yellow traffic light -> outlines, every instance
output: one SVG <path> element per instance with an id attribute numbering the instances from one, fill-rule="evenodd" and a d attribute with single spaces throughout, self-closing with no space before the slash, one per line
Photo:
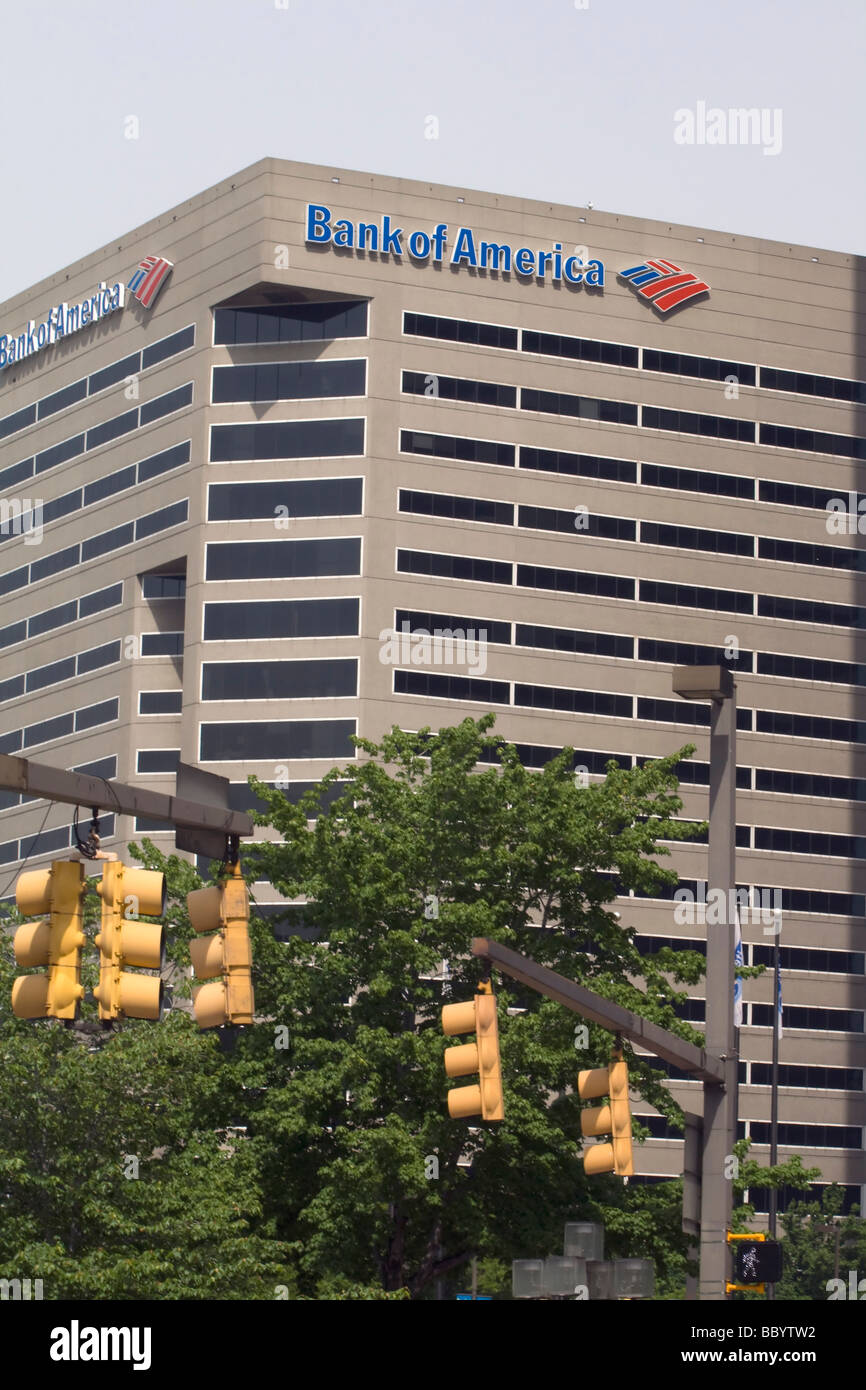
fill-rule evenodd
<path id="1" fill-rule="evenodd" d="M 157 1020 L 161 1018 L 164 990 L 160 976 L 131 974 L 125 967 L 132 966 L 161 969 L 163 963 L 164 925 L 138 921 L 140 916 L 160 916 L 165 908 L 165 876 L 160 872 L 130 867 L 118 861 L 104 863 L 102 881 L 97 886 L 97 892 L 102 899 L 101 929 L 94 939 L 100 951 L 100 983 L 93 993 L 99 1004 L 99 1017 L 104 1021 L 114 1020 L 121 1016 Z"/>
<path id="2" fill-rule="evenodd" d="M 581 1111 L 581 1130 L 584 1138 L 610 1134 L 611 1142 L 592 1145 L 584 1149 L 584 1170 L 587 1176 L 610 1172 L 623 1176 L 634 1175 L 631 1118 L 628 1095 L 628 1081 L 627 1064 L 615 1053 L 608 1067 L 583 1071 L 578 1075 L 578 1093 L 581 1099 L 594 1099 L 605 1095 L 609 1096 L 609 1105 Z"/>
<path id="3" fill-rule="evenodd" d="M 451 1089 L 448 1094 L 448 1109 L 452 1118 L 464 1118 L 479 1114 L 487 1121 L 500 1121 L 504 1119 L 504 1108 L 499 1051 L 496 1000 L 488 981 L 481 985 L 472 1002 L 447 1005 L 442 1009 L 442 1027 L 446 1037 L 475 1031 L 478 1042 L 447 1048 L 444 1055 L 446 1074 L 450 1077 L 463 1076 L 478 1072 L 480 1083 Z"/>
<path id="4" fill-rule="evenodd" d="M 15 980 L 12 991 L 12 1008 L 17 1017 L 30 1019 L 45 1017 L 75 1020 L 84 991 L 80 981 L 81 950 L 85 943 L 82 900 L 85 887 L 83 865 L 75 860 L 54 862 L 49 869 L 35 870 L 21 875 L 16 886 L 16 904 L 23 915 L 51 914 L 38 922 L 25 924 L 16 930 L 13 946 L 17 964 L 27 967 L 47 966 L 46 974 L 22 976 Z"/>
<path id="5" fill-rule="evenodd" d="M 190 954 L 194 972 L 198 979 L 214 982 L 201 984 L 194 997 L 194 1012 L 199 1028 L 203 1029 L 232 1024 L 252 1024 L 254 1020 L 254 996 L 251 971 L 252 961 L 249 933 L 249 897 L 239 864 L 235 863 L 230 874 L 221 885 L 195 890 L 186 896 L 191 925 L 197 933 L 217 934 L 190 941 Z"/>

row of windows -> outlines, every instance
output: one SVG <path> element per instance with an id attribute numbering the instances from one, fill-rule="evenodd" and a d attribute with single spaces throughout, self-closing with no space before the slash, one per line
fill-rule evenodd
<path id="1" fill-rule="evenodd" d="M 766 904 L 774 904 L 780 901 L 783 913 L 866 917 L 866 895 L 831 892 L 822 890 L 775 887 L 753 885 L 750 890 L 748 886 L 742 886 L 755 910 Z M 675 887 L 655 888 L 650 892 L 641 893 L 622 890 L 622 885 L 617 884 L 617 896 L 632 896 L 663 901 L 672 901 L 676 891 L 687 890 L 697 902 L 700 886 L 697 880 L 681 879 Z"/>
<path id="2" fill-rule="evenodd" d="M 363 478 L 341 477 L 332 478 L 292 480 L 285 479 L 257 482 L 233 482 L 225 484 L 211 484 L 208 489 L 208 521 L 219 521 L 361 515 L 363 500 Z"/>
<path id="3" fill-rule="evenodd" d="M 54 662 L 0 682 L 0 704 L 15 699 L 26 693 L 35 692 L 78 676 L 82 676 L 114 664 L 120 660 L 121 644 L 118 640 Z"/>
<path id="4" fill-rule="evenodd" d="M 358 659 L 327 658 L 306 660 L 264 661 L 253 663 L 202 663 L 201 699 L 208 701 L 338 698 L 357 697 L 358 681 Z"/>
<path id="5" fill-rule="evenodd" d="M 118 718 L 118 699 L 111 699 L 88 707 L 54 717 L 0 736 L 0 752 L 13 754 L 25 749 L 76 733 L 84 732 L 94 727 L 112 722 Z"/>
<path id="6" fill-rule="evenodd" d="M 36 856 L 77 847 L 71 826 L 64 826 L 56 829 L 45 831 L 0 844 L 0 864 L 5 864 L 26 861 Z M 100 816 L 100 839 L 103 843 L 115 835 L 115 816 L 110 814 Z"/>
<path id="7" fill-rule="evenodd" d="M 864 1033 L 864 1011 L 783 1004 L 782 1028 L 809 1031 L 859 1033 Z M 776 1011 L 773 1005 L 743 1002 L 743 1026 L 772 1028 Z M 673 1006 L 678 1016 L 689 1021 L 701 1023 L 705 1021 L 705 999 L 690 998 Z"/>
<path id="8" fill-rule="evenodd" d="M 852 570 L 866 570 L 866 549 L 813 544 L 725 531 L 713 531 L 686 526 L 643 521 L 588 512 L 520 505 L 517 526 L 579 536 L 611 539 L 748 557 L 757 557 L 781 563 L 811 565 Z M 514 506 L 507 502 L 400 489 L 399 511 L 467 520 L 489 524 L 514 525 Z"/>
<path id="9" fill-rule="evenodd" d="M 33 615 L 27 620 L 21 620 L 0 629 L 0 649 L 15 645 L 20 642 L 40 636 L 47 632 L 101 612 L 121 604 L 123 600 L 123 586 L 122 582 L 61 604 Z"/>
<path id="10" fill-rule="evenodd" d="M 189 326 L 148 346 L 141 352 L 136 352 L 112 363 L 90 375 L 60 389 L 11 415 L 0 418 L 0 441 L 77 403 L 89 396 L 93 396 L 132 376 L 189 349 L 195 343 L 195 325 Z"/>
<path id="11" fill-rule="evenodd" d="M 279 363 L 262 363 L 213 368 L 212 403 L 259 402 L 362 396 L 366 394 L 366 358 L 341 360 L 319 360 Z"/>
<path id="12" fill-rule="evenodd" d="M 522 351 L 583 361 L 594 362 L 721 382 L 733 375 L 742 386 L 756 386 L 756 367 L 751 364 L 701 357 L 597 340 L 585 339 L 491 324 L 407 312 L 403 315 L 403 333 L 407 335 L 515 350 L 518 346 L 518 332 L 522 331 Z M 761 366 L 760 385 L 763 389 L 790 392 L 853 402 L 866 403 L 866 383 Z"/>
<path id="13" fill-rule="evenodd" d="M 757 482 L 759 500 L 778 505 L 826 510 L 831 501 L 838 500 L 840 491 L 731 474 L 538 448 L 533 446 L 519 446 L 519 467 L 556 474 L 688 491 L 717 496 L 754 499 Z M 518 451 L 514 445 L 457 436 L 438 435 L 416 430 L 401 430 L 400 446 L 401 452 L 515 467 Z"/>
<path id="14" fill-rule="evenodd" d="M 117 757 L 109 756 L 96 761 L 74 767 L 71 771 L 105 779 L 111 779 L 117 776 Z M 21 794 L 16 791 L 8 791 L 0 788 L 0 811 L 26 804 L 38 802 L 40 798 Z"/>
<path id="15" fill-rule="evenodd" d="M 363 455 L 365 418 L 360 418 L 298 420 L 244 424 L 240 423 L 211 426 L 210 458 L 212 462 L 265 460 L 299 458 L 316 458 Z"/>
<path id="16" fill-rule="evenodd" d="M 184 441 L 161 452 L 89 483 L 57 498 L 46 501 L 41 505 L 41 523 L 45 525 L 115 495 L 139 486 L 175 468 L 185 465 L 190 459 L 191 441 Z M 20 535 L 33 528 L 34 512 L 22 513 Z M 11 529 L 5 532 L 0 529 L 0 544 L 15 534 Z"/>
<path id="17" fill-rule="evenodd" d="M 57 466 L 180 410 L 191 404 L 193 397 L 193 384 L 188 383 L 153 400 L 58 443 L 35 455 L 11 466 L 0 473 L 0 488 L 9 487 Z"/>
<path id="18" fill-rule="evenodd" d="M 11 592 L 55 574 L 68 570 L 95 558 L 148 538 L 153 535 L 186 522 L 188 518 L 188 499 L 184 499 L 147 515 L 76 544 L 0 576 L 0 594 Z"/>
<path id="19" fill-rule="evenodd" d="M 779 1064 L 779 1086 L 797 1089 L 830 1090 L 859 1092 L 863 1090 L 864 1072 L 859 1068 L 817 1066 L 798 1064 Z M 740 1086 L 770 1086 L 772 1082 L 772 1069 L 770 1063 L 750 1062 L 740 1060 L 738 1064 L 738 1078 Z M 652 1058 L 651 1065 L 677 1081 L 694 1081 L 692 1075 L 660 1059 Z"/>
<path id="20" fill-rule="evenodd" d="M 358 636 L 360 600 L 356 597 L 341 598 L 263 601 L 253 604 L 231 603 L 205 603 L 204 608 L 204 641 L 260 640 L 290 638 Z"/>
<path id="21" fill-rule="evenodd" d="M 343 338 L 366 337 L 368 332 L 368 301 L 335 301 L 289 304 L 251 308 L 215 308 L 214 313 L 214 341 L 216 345 L 251 345 L 329 340 Z"/>
<path id="22" fill-rule="evenodd" d="M 138 750 L 136 761 L 136 772 L 141 774 L 148 773 L 165 773 L 177 771 L 180 760 L 180 749 L 148 749 L 146 750 Z"/>
<path id="23" fill-rule="evenodd" d="M 203 762 L 261 761 L 284 762 L 291 760 L 354 759 L 356 755 L 351 739 L 356 732 L 356 719 L 300 720 L 235 723 L 204 723 L 200 725 L 200 743 L 199 760 Z"/>
<path id="24" fill-rule="evenodd" d="M 358 536 L 299 540 L 211 543 L 206 546 L 206 580 L 224 580 L 342 576 L 360 575 L 361 541 Z"/>
<path id="25" fill-rule="evenodd" d="M 186 593 L 186 575 L 155 573 L 142 576 L 141 580 L 142 596 L 146 599 L 176 599 L 183 598 Z"/>
<path id="26" fill-rule="evenodd" d="M 397 571 L 481 583 L 491 583 L 574 593 L 634 600 L 638 597 L 636 580 L 626 577 L 518 564 L 515 582 L 512 563 L 484 558 L 398 549 Z M 755 615 L 755 597 L 752 593 L 640 579 L 639 601 L 674 606 Z M 757 611 L 760 616 L 778 618 L 782 620 L 859 627 L 866 627 L 866 609 L 846 605 L 768 595 L 757 595 Z"/>
<path id="27" fill-rule="evenodd" d="M 858 1126 L 827 1125 L 804 1123 L 791 1123 L 779 1122 L 777 1132 L 778 1142 L 785 1146 L 808 1148 L 860 1149 L 862 1141 L 862 1129 Z M 665 1117 L 634 1113 L 634 1119 L 648 1130 L 653 1138 L 682 1141 L 683 1133 L 669 1124 Z M 770 1144 L 770 1124 L 761 1120 L 738 1121 L 738 1138 L 750 1137 L 756 1144 Z"/>
<path id="28" fill-rule="evenodd" d="M 782 947 L 780 949 L 780 965 L 784 971 L 806 971 L 811 973 L 866 974 L 866 953 L 807 947 Z M 675 937 L 641 936 L 636 937 L 636 944 L 641 955 L 652 955 L 664 947 L 675 951 L 693 950 L 706 955 L 706 941 Z M 743 942 L 743 965 L 762 965 L 772 968 L 774 956 L 774 946 Z M 749 892 L 743 889 L 744 908 Z"/>
<path id="29" fill-rule="evenodd" d="M 182 713 L 182 690 L 148 690 L 139 693 L 138 711 L 140 715 L 157 715 L 178 714 Z"/>

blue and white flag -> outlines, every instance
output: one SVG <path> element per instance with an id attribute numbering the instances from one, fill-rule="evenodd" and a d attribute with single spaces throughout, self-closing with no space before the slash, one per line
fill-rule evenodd
<path id="1" fill-rule="evenodd" d="M 734 1012 L 734 1028 L 740 1028 L 743 1024 L 743 981 L 741 977 L 735 975 L 733 1004 Z M 735 937 L 734 958 L 735 970 L 744 965 L 744 956 L 740 924 L 739 908 L 737 905 L 735 920 Z"/>
<path id="2" fill-rule="evenodd" d="M 776 1006 L 776 1025 L 778 1038 L 781 1040 L 783 1036 L 783 1010 L 781 980 L 781 971 L 779 969 Z"/>

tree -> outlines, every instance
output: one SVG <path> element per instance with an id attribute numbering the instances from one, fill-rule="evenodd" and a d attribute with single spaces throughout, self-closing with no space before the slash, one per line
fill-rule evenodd
<path id="1" fill-rule="evenodd" d="M 253 779 L 279 841 L 249 847 L 246 860 L 251 877 L 268 880 L 289 899 L 305 897 L 304 922 L 320 940 L 294 936 L 282 946 L 256 938 L 257 1010 L 273 1021 L 244 1039 L 241 1064 L 261 1098 L 252 1123 L 263 1146 L 269 1202 L 279 1235 L 298 1246 L 302 1287 L 311 1293 L 336 1277 L 420 1296 L 475 1255 L 502 1261 L 560 1250 L 564 1219 L 596 1210 L 623 1213 L 610 1227 L 610 1254 L 652 1253 L 681 1263 L 687 1247 L 670 1194 L 625 1193 L 618 1178 L 585 1180 L 580 1160 L 580 1105 L 573 1090 L 578 1068 L 607 1062 L 611 1036 L 593 1025 L 581 1050 L 575 1048 L 575 1015 L 504 981 L 497 988 L 506 1104 L 506 1122 L 488 1127 L 449 1120 L 439 1014 L 443 1002 L 471 998 L 480 970 L 468 947 L 473 936 L 490 936 L 576 979 L 692 1042 L 701 1039 L 677 1014 L 678 985 L 699 979 L 704 961 L 692 952 L 639 953 L 633 928 L 608 909 L 618 889 L 669 893 L 677 877 L 653 861 L 670 853 L 662 841 L 689 839 L 697 829 L 678 819 L 675 766 L 692 748 L 633 770 L 610 765 L 604 783 L 576 786 L 570 749 L 534 773 L 491 733 L 493 715 L 429 735 L 392 731 L 380 744 L 358 739 L 365 761 L 332 773 L 297 806 Z M 626 1049 L 634 1084 L 645 1098 L 674 1119 L 678 1113 L 656 1070 Z M 349 784 L 321 815 L 321 794 Z"/>

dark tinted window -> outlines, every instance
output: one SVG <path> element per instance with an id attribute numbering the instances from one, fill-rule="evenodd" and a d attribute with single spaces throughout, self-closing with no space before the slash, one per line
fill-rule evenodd
<path id="1" fill-rule="evenodd" d="M 514 695 L 515 705 L 632 719 L 633 714 L 633 700 L 631 696 L 613 694 L 605 692 L 516 684 Z"/>
<path id="2" fill-rule="evenodd" d="M 823 488 L 770 480 L 759 480 L 759 500 L 781 505 L 825 509 L 830 501 L 839 498 L 839 490 L 833 491 Z"/>
<path id="3" fill-rule="evenodd" d="M 690 527 L 641 521 L 641 541 L 647 544 L 693 549 L 715 553 L 754 556 L 754 538 L 747 535 L 722 531 L 717 532 Z"/>
<path id="4" fill-rule="evenodd" d="M 0 648 L 4 648 L 15 644 L 25 639 L 27 634 L 27 625 L 25 621 L 21 620 L 0 629 Z M 36 620 L 31 618 L 31 623 Z"/>
<path id="5" fill-rule="evenodd" d="M 419 492 L 401 489 L 399 495 L 399 510 L 403 512 L 511 526 L 513 522 L 514 509 L 512 504 L 485 499 Z"/>
<path id="6" fill-rule="evenodd" d="M 89 394 L 93 395 L 121 381 L 128 377 L 136 375 L 140 369 L 140 353 L 137 352 L 121 360 L 115 362 L 89 376 Z"/>
<path id="7" fill-rule="evenodd" d="M 863 858 L 866 853 L 866 840 L 860 837 L 837 834 L 826 834 L 822 832 L 755 826 L 755 849 L 791 854 L 817 855 L 852 858 Z"/>
<path id="8" fill-rule="evenodd" d="M 139 699 L 139 713 L 143 715 L 152 714 L 164 714 L 181 713 L 182 707 L 182 691 L 148 691 L 140 692 Z"/>
<path id="9" fill-rule="evenodd" d="M 726 648 L 640 638 L 638 646 L 638 659 L 676 665 L 703 664 L 716 664 L 729 666 L 733 669 L 751 671 L 753 664 L 753 652 L 741 649 L 734 660 L 730 659 Z"/>
<path id="10" fill-rule="evenodd" d="M 401 430 L 400 439 L 401 452 L 507 466 L 515 466 L 515 446 L 491 441 L 433 434 L 415 430 Z"/>
<path id="11" fill-rule="evenodd" d="M 34 459 L 30 458 L 14 464 L 0 472 L 0 488 L 5 489 L 11 487 L 21 481 L 32 477 L 34 472 Z"/>
<path id="12" fill-rule="evenodd" d="M 123 584 L 119 583 L 82 597 L 79 603 L 79 616 L 84 617 L 103 611 L 122 602 L 123 594 Z"/>
<path id="13" fill-rule="evenodd" d="M 512 566 L 510 562 L 498 562 L 484 558 L 399 550 L 397 558 L 397 571 L 487 583 L 512 584 Z"/>
<path id="14" fill-rule="evenodd" d="M 819 890 L 789 889 L 773 890 L 763 887 L 756 890 L 764 894 L 774 891 L 781 891 L 783 911 L 839 915 L 866 916 L 866 897 L 861 894 L 833 893 Z"/>
<path id="15" fill-rule="evenodd" d="M 136 483 L 136 468 L 134 464 L 86 485 L 84 491 L 84 505 L 86 506 L 122 491 L 134 487 Z"/>
<path id="16" fill-rule="evenodd" d="M 778 1082 L 780 1086 L 806 1088 L 820 1090 L 840 1090 L 863 1091 L 863 1069 L 790 1064 L 779 1064 Z M 750 1085 L 772 1085 L 772 1068 L 770 1063 L 753 1062 L 751 1066 Z"/>
<path id="17" fill-rule="evenodd" d="M 329 457 L 362 455 L 364 447 L 364 419 L 329 419 L 249 424 L 215 425 L 211 427 L 211 461 L 217 461 Z"/>
<path id="18" fill-rule="evenodd" d="M 28 692 L 42 689 L 46 687 L 71 678 L 75 675 L 75 657 L 69 657 L 29 672 L 26 678 L 26 687 Z"/>
<path id="19" fill-rule="evenodd" d="M 262 518 L 343 515 L 361 515 L 363 483 L 361 478 L 330 478 L 306 480 L 276 480 L 263 482 L 211 484 L 208 491 L 208 521 Z M 278 513 L 277 508 L 287 509 Z"/>
<path id="20" fill-rule="evenodd" d="M 24 692 L 24 678 L 21 674 L 0 682 L 0 702 L 5 702 L 18 697 Z M 14 802 L 9 802 L 9 804 L 17 804 L 19 794 L 15 793 Z M 2 796 L 0 796 L 0 803 L 2 803 Z"/>
<path id="21" fill-rule="evenodd" d="M 110 699 L 80 710 L 75 714 L 75 728 L 77 732 L 115 720 L 118 716 L 118 699 Z"/>
<path id="22" fill-rule="evenodd" d="M 0 439 L 6 438 L 33 424 L 36 419 L 36 404 L 32 404 L 0 419 Z"/>
<path id="23" fill-rule="evenodd" d="M 566 415 L 571 417 L 630 425 L 638 425 L 638 407 L 632 403 L 611 401 L 527 388 L 521 388 L 521 406 L 523 410 Z"/>
<path id="24" fill-rule="evenodd" d="M 782 946 L 780 950 L 780 965 L 782 969 L 810 971 L 824 973 L 846 973 L 863 974 L 866 960 L 863 952 L 854 952 L 809 948 L 786 947 Z M 752 963 L 773 966 L 774 947 L 768 945 L 753 944 L 752 949 Z"/>
<path id="25" fill-rule="evenodd" d="M 100 534 L 82 543 L 82 561 L 86 561 L 132 543 L 134 539 L 134 528 L 133 523 L 127 523 L 121 526 Z"/>
<path id="26" fill-rule="evenodd" d="M 864 1032 L 864 1015 L 862 1011 L 827 1008 L 783 1005 L 783 1027 L 820 1031 L 834 1031 L 860 1033 Z M 771 1004 L 756 1004 L 751 1004 L 751 1021 L 754 1026 L 772 1026 L 775 1009 Z M 860 1147 L 862 1140 L 862 1132 L 859 1127 L 852 1131 L 858 1136 L 856 1147 Z M 765 1132 L 764 1142 L 768 1141 L 769 1124 L 761 1127 Z M 752 1129 L 758 1122 L 751 1121 Z M 826 1127 L 836 1129 L 843 1127 Z"/>
<path id="27" fill-rule="evenodd" d="M 622 576 L 599 574 L 526 565 L 517 565 L 517 585 L 523 587 L 545 589 L 562 592 L 579 593 L 618 598 L 633 599 L 635 595 L 635 581 Z"/>
<path id="28" fill-rule="evenodd" d="M 517 387 L 497 383 L 452 377 L 431 373 L 404 371 L 402 375 L 402 390 L 407 393 L 424 396 L 433 399 L 437 398 L 495 406 L 515 408 L 517 403 Z"/>
<path id="29" fill-rule="evenodd" d="M 735 377 L 740 385 L 754 386 L 756 382 L 755 366 L 709 358 L 705 358 L 643 348 L 643 370 L 676 374 L 709 380 L 722 381 L 731 376 Z"/>
<path id="30" fill-rule="evenodd" d="M 142 354 L 142 366 L 144 370 L 181 352 L 194 345 L 195 337 L 195 326 L 191 325 L 145 348 Z"/>
<path id="31" fill-rule="evenodd" d="M 737 612 L 751 614 L 754 610 L 754 596 L 749 593 L 666 583 L 641 579 L 640 584 L 640 596 L 642 601 L 676 606 L 706 609 L 712 611 Z"/>
<path id="32" fill-rule="evenodd" d="M 635 462 L 604 457 L 555 451 L 522 446 L 520 450 L 520 468 L 558 473 L 573 476 L 581 476 L 630 483 L 637 482 L 637 466 Z"/>
<path id="33" fill-rule="evenodd" d="M 649 463 L 641 463 L 641 482 L 646 485 L 698 492 L 712 495 L 755 498 L 755 480 L 744 476 L 721 474 L 685 468 L 668 467 Z"/>
<path id="34" fill-rule="evenodd" d="M 531 506 L 519 506 L 519 526 L 526 528 L 559 532 L 580 537 L 585 535 L 632 541 L 636 540 L 636 522 L 625 518 L 601 515 L 592 512 L 581 514 L 571 511 Z"/>
<path id="35" fill-rule="evenodd" d="M 394 693 L 426 696 L 431 698 L 478 701 L 487 704 L 510 704 L 510 692 L 509 683 L 421 671 L 396 670 L 394 674 Z"/>
<path id="36" fill-rule="evenodd" d="M 791 564 L 799 564 L 853 570 L 866 570 L 866 550 L 837 546 L 798 542 L 785 539 L 759 537 L 758 544 L 760 558 Z"/>
<path id="37" fill-rule="evenodd" d="M 176 467 L 182 466 L 190 460 L 190 441 L 186 441 L 139 462 L 138 467 L 138 474 L 139 482 L 143 482 Z"/>
<path id="38" fill-rule="evenodd" d="M 760 616 L 775 618 L 786 621 L 793 621 L 854 627 L 866 627 L 866 610 L 846 605 L 825 603 L 818 601 L 780 596 L 758 595 L 758 612 Z"/>
<path id="39" fill-rule="evenodd" d="M 91 450 L 126 434 L 138 428 L 138 408 L 115 417 L 87 431 L 86 449 Z"/>
<path id="40" fill-rule="evenodd" d="M 91 671 L 105 667 L 120 660 L 121 646 L 120 641 L 114 641 L 80 654 L 79 653 L 77 669 L 79 675 L 85 674 Z"/>
<path id="41" fill-rule="evenodd" d="M 335 397 L 364 396 L 366 388 L 366 363 L 364 359 L 341 361 L 315 361 L 255 364 L 213 368 L 212 399 L 214 403 L 293 400 Z"/>
<path id="42" fill-rule="evenodd" d="M 516 624 L 516 645 L 566 652 L 625 658 L 633 658 L 634 638 L 626 636 L 524 624 Z"/>
<path id="43" fill-rule="evenodd" d="M 255 308 L 214 309 L 215 344 L 247 344 L 310 341 L 351 337 L 364 337 L 367 333 L 367 301 L 331 301 L 319 303 L 290 304 Z"/>
<path id="44" fill-rule="evenodd" d="M 163 632 L 161 633 L 146 633 L 141 635 L 141 656 L 183 656 L 183 632 Z"/>
<path id="45" fill-rule="evenodd" d="M 760 427 L 760 443 L 786 449 L 823 453 L 858 459 L 866 458 L 866 439 L 843 435 L 762 423 Z"/>
<path id="46" fill-rule="evenodd" d="M 22 743 L 22 730 L 18 730 L 5 734 L 0 734 L 0 752 L 5 753 L 14 753 L 21 749 Z"/>
<path id="47" fill-rule="evenodd" d="M 135 539 L 139 540 L 185 522 L 188 517 L 188 501 L 184 499 L 149 515 L 138 519 L 135 524 Z"/>
<path id="48" fill-rule="evenodd" d="M 643 405 L 642 412 L 642 423 L 644 427 L 725 439 L 732 439 L 744 442 L 755 442 L 755 425 L 751 422 L 733 418 L 662 409 Z"/>
<path id="49" fill-rule="evenodd" d="M 404 334 L 498 348 L 516 349 L 518 345 L 517 329 L 493 324 L 405 312 L 403 322 Z"/>
<path id="50" fill-rule="evenodd" d="M 42 510 L 42 521 L 46 523 L 59 519 L 79 509 L 82 504 L 82 494 L 80 488 L 61 497 L 44 502 Z"/>
<path id="51" fill-rule="evenodd" d="M 205 761 L 276 761 L 294 759 L 353 759 L 356 753 L 349 739 L 356 731 L 356 720 L 350 719 L 317 721 L 309 720 L 245 723 L 206 723 L 201 725 L 200 740 L 200 760 Z"/>
<path id="52" fill-rule="evenodd" d="M 63 737 L 73 732 L 73 714 L 64 714 L 54 718 L 39 722 L 28 727 L 23 730 L 23 747 L 28 747 Z"/>
<path id="53" fill-rule="evenodd" d="M 176 771 L 180 760 L 180 749 L 157 749 L 155 750 L 138 750 L 136 770 L 139 773 L 155 773 Z"/>
<path id="54" fill-rule="evenodd" d="M 360 573 L 360 538 L 342 537 L 330 539 L 291 540 L 252 542 L 214 543 L 207 545 L 206 576 L 207 580 L 286 578 L 333 575 L 356 575 Z"/>
<path id="55" fill-rule="evenodd" d="M 526 352 L 565 357 L 570 359 L 636 368 L 638 364 L 638 349 L 627 345 L 523 330 L 522 350 Z"/>
<path id="56" fill-rule="evenodd" d="M 24 587 L 28 584 L 29 576 L 29 566 L 26 565 L 14 571 L 12 571 L 0 576 L 0 594 L 8 593 Z"/>
<path id="57" fill-rule="evenodd" d="M 204 663 L 202 667 L 202 700 L 231 700 L 302 699 L 352 697 L 357 695 L 357 659 L 323 659 L 294 661 L 264 661 L 252 663 Z"/>
<path id="58" fill-rule="evenodd" d="M 270 601 L 258 603 L 208 603 L 204 605 L 204 641 L 358 635 L 359 598 L 333 598 L 331 599 Z"/>
<path id="59" fill-rule="evenodd" d="M 760 383 L 763 389 L 767 389 L 790 392 L 858 403 L 866 403 L 866 383 L 856 381 L 782 370 L 768 367 L 761 367 Z"/>
<path id="60" fill-rule="evenodd" d="M 159 574 L 150 574 L 142 577 L 142 597 L 149 599 L 171 599 L 184 597 L 186 592 L 186 579 L 184 575 Z"/>
<path id="61" fill-rule="evenodd" d="M 30 580 L 33 584 L 46 577 L 78 565 L 79 561 L 79 547 L 77 544 L 32 563 L 30 569 Z"/>
<path id="62" fill-rule="evenodd" d="M 793 714 L 785 712 L 757 710 L 757 731 L 778 735 L 808 738 L 817 738 L 847 742 L 866 741 L 866 724 L 845 719 L 808 715 Z"/>
<path id="63" fill-rule="evenodd" d="M 448 632 L 477 635 L 479 640 L 500 644 L 511 644 L 511 622 L 474 617 L 466 617 L 411 610 L 395 610 L 395 630 L 398 636 L 405 630 L 425 635 Z"/>
<path id="64" fill-rule="evenodd" d="M 87 379 L 84 378 L 42 399 L 38 404 L 38 414 L 40 420 L 47 418 L 54 414 L 71 406 L 84 398 L 87 394 Z"/>
<path id="65" fill-rule="evenodd" d="M 866 665 L 773 653 L 759 653 L 757 670 L 760 674 L 838 684 L 866 685 Z"/>
<path id="66" fill-rule="evenodd" d="M 59 850 L 67 847 L 69 843 L 70 830 L 67 826 L 58 829 L 44 832 L 22 838 L 20 845 L 20 857 L 23 858 L 35 855 Z"/>
<path id="67" fill-rule="evenodd" d="M 818 774 L 801 773 L 778 769 L 755 768 L 755 789 L 774 793 L 853 800 L 866 800 L 866 780 Z"/>
<path id="68" fill-rule="evenodd" d="M 193 389 L 192 384 L 188 383 L 153 400 L 142 405 L 140 411 L 140 424 L 143 426 L 168 415 L 190 404 L 193 398 Z"/>
<path id="69" fill-rule="evenodd" d="M 85 434 L 79 434 L 47 449 L 36 455 L 35 464 L 35 471 L 39 473 L 52 468 L 74 457 L 81 455 L 85 450 Z"/>
<path id="70" fill-rule="evenodd" d="M 28 628 L 29 636 L 33 637 L 55 628 L 75 621 L 77 614 L 77 606 L 75 600 L 72 600 L 29 618 Z"/>

